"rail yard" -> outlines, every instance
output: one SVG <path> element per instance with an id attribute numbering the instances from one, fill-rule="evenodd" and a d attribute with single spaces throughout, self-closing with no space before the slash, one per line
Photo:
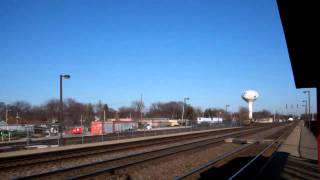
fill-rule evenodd
<path id="1" fill-rule="evenodd" d="M 225 128 L 187 132 L 182 132 L 152 136 L 140 137 L 103 142 L 75 145 L 53 148 L 29 150 L 10 152 L 0 154 L 1 163 L 0 168 L 0 174 L 3 179 L 194 179 L 213 176 L 219 174 L 220 177 L 227 177 L 221 171 L 213 173 L 215 167 L 220 167 L 238 158 L 250 156 L 255 164 L 257 175 L 267 160 L 297 124 L 295 123 L 278 123 L 256 126 L 252 126 Z M 248 164 L 251 160 L 246 160 L 228 168 L 228 175 L 232 176 L 232 171 L 235 176 L 248 176 L 245 172 L 248 168 L 253 175 L 252 165 Z"/>

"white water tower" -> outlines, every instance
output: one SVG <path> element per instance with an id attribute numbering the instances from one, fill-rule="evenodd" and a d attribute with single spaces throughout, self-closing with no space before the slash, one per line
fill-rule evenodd
<path id="1" fill-rule="evenodd" d="M 251 121 L 252 119 L 253 107 L 253 103 L 259 96 L 258 92 L 257 92 L 253 90 L 249 90 L 245 91 L 242 95 L 242 98 L 247 102 L 248 102 L 249 118 Z"/>

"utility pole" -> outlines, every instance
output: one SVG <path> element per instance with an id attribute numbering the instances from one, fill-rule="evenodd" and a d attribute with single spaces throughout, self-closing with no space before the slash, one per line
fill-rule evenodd
<path id="1" fill-rule="evenodd" d="M 303 100 L 302 102 L 306 104 L 302 105 L 305 107 L 305 123 L 306 121 L 307 120 L 308 120 L 307 114 L 308 110 L 307 112 L 308 107 L 307 104 L 307 100 Z M 308 127 L 310 126 L 309 124 Z"/>
<path id="2" fill-rule="evenodd" d="M 309 130 L 311 127 L 311 119 L 310 114 L 311 116 L 310 107 L 310 91 L 308 90 L 309 91 L 304 91 L 302 92 L 308 95 L 308 116 L 307 114 L 309 125 Z"/>
<path id="3" fill-rule="evenodd" d="M 225 107 L 225 121 L 227 118 L 227 113 L 228 111 L 227 110 L 230 105 L 226 104 Z"/>
<path id="4" fill-rule="evenodd" d="M 7 109 L 7 106 L 6 108 L 6 122 L 8 126 L 8 112 L 13 110 Z"/>
<path id="5" fill-rule="evenodd" d="M 63 140 L 63 127 L 62 127 L 64 122 L 63 117 L 63 100 L 62 81 L 64 79 L 69 79 L 70 77 L 70 75 L 66 75 L 62 74 L 60 76 L 60 99 L 59 114 L 60 112 L 59 121 L 59 132 L 60 130 L 59 144 L 60 146 L 64 144 L 62 142 Z"/>
<path id="6" fill-rule="evenodd" d="M 83 117 L 81 113 L 80 123 L 81 125 L 81 139 L 82 141 L 81 141 L 83 145 L 83 135 L 84 130 L 83 121 L 82 117 Z"/>
<path id="7" fill-rule="evenodd" d="M 20 117 L 18 111 L 16 114 L 16 124 L 19 124 L 19 121 Z"/>
<path id="8" fill-rule="evenodd" d="M 191 98 L 185 97 L 183 100 L 183 104 L 182 108 L 183 106 L 182 113 L 182 122 L 184 122 L 184 116 L 185 108 L 186 100 L 189 100 Z M 185 127 L 187 127 L 187 120 L 185 120 Z"/>
<path id="9" fill-rule="evenodd" d="M 140 124 L 142 121 L 143 113 L 142 115 L 143 111 L 142 113 L 143 109 L 143 103 L 142 98 L 143 96 L 141 92 L 140 105 Z"/>
<path id="10" fill-rule="evenodd" d="M 102 114 L 102 108 L 103 110 L 102 105 L 100 98 L 98 104 L 98 109 L 99 113 L 98 116 L 100 121 L 102 121 L 102 117 L 103 119 Z"/>

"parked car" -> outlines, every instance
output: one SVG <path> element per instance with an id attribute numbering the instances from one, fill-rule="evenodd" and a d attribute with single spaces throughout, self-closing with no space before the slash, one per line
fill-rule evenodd
<path id="1" fill-rule="evenodd" d="M 150 130 L 152 129 L 152 126 L 150 124 L 146 124 L 145 127 L 145 129 Z"/>
<path id="2" fill-rule="evenodd" d="M 73 127 L 75 128 L 71 128 L 70 132 L 71 130 L 71 134 L 82 134 L 82 127 Z"/>

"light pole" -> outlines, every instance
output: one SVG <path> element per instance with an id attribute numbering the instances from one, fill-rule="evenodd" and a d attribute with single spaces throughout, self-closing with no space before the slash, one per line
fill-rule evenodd
<path id="1" fill-rule="evenodd" d="M 311 119 L 310 116 L 310 91 L 308 90 L 304 91 L 303 92 L 303 93 L 308 95 L 308 117 L 307 115 L 309 124 L 309 130 L 310 128 L 310 122 L 311 124 L 310 119 Z"/>
<path id="2" fill-rule="evenodd" d="M 186 97 L 183 99 L 183 103 L 182 116 L 182 122 L 184 122 L 184 117 L 185 105 L 187 100 L 190 100 L 190 98 Z M 185 127 L 187 127 L 187 123 L 185 119 Z"/>
<path id="3" fill-rule="evenodd" d="M 221 121 L 222 124 L 222 120 L 221 119 L 223 118 L 221 117 L 221 111 L 218 113 L 218 122 L 220 122 Z M 220 118 L 221 118 L 221 119 Z"/>
<path id="4" fill-rule="evenodd" d="M 65 74 L 61 74 L 60 77 L 60 99 L 59 114 L 60 112 L 59 121 L 59 128 L 60 132 L 59 143 L 60 146 L 64 144 L 62 143 L 63 139 L 63 135 L 62 130 L 63 132 L 62 124 L 64 123 L 63 116 L 63 103 L 62 96 L 63 98 L 62 88 L 63 90 L 62 85 L 62 80 L 65 79 L 70 79 L 70 75 Z"/>
<path id="5" fill-rule="evenodd" d="M 83 143 L 83 134 L 84 130 L 83 121 L 82 117 L 83 117 L 81 113 L 80 123 L 81 125 L 81 133 L 82 145 Z"/>
<path id="6" fill-rule="evenodd" d="M 225 121 L 227 118 L 227 114 L 228 110 L 227 112 L 228 107 L 230 107 L 230 105 L 226 104 L 225 107 Z"/>
<path id="7" fill-rule="evenodd" d="M 19 124 L 19 119 L 21 119 L 21 115 L 20 117 L 18 111 L 16 114 L 16 124 Z"/>
<path id="8" fill-rule="evenodd" d="M 9 109 L 6 109 L 6 122 L 8 126 L 8 112 L 13 110 Z"/>
<path id="9" fill-rule="evenodd" d="M 306 117 L 305 122 L 307 119 L 307 108 L 308 110 L 307 106 L 308 108 L 307 104 L 307 100 L 302 100 L 302 102 L 306 104 L 302 105 L 305 107 L 305 119 Z"/>
<path id="10" fill-rule="evenodd" d="M 13 110 L 10 109 L 7 109 L 7 106 L 6 109 L 6 128 L 8 131 L 8 112 Z"/>
<path id="11" fill-rule="evenodd" d="M 142 98 L 143 96 L 141 92 L 140 104 L 141 108 L 140 106 L 140 121 L 142 124 L 143 112 L 143 102 Z"/>

